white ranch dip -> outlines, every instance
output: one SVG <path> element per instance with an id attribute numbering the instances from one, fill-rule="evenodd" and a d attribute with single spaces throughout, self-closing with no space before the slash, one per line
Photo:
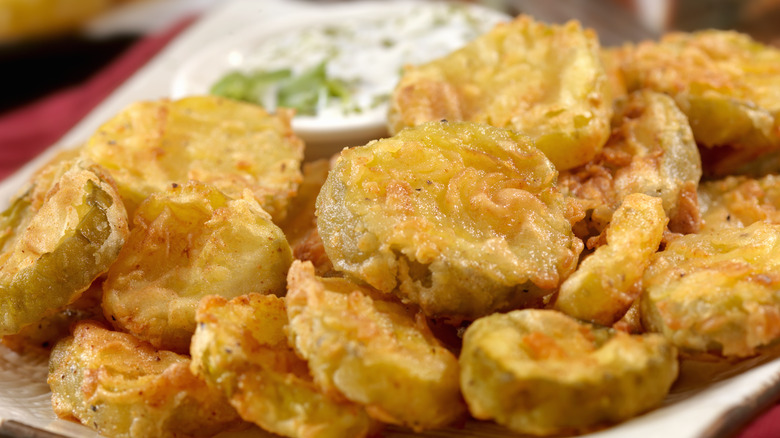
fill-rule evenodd
<path id="1" fill-rule="evenodd" d="M 507 16 L 499 12 L 471 5 L 439 2 L 410 3 L 406 9 L 396 8 L 392 14 L 370 18 L 352 19 L 292 29 L 288 32 L 279 32 L 250 47 L 229 54 L 230 64 L 241 66 L 240 72 L 249 75 L 261 71 L 289 70 L 289 76 L 293 79 L 324 65 L 324 77 L 347 90 L 346 97 L 330 95 L 323 88 L 310 112 L 309 118 L 338 119 L 363 116 L 375 112 L 386 113 L 388 100 L 404 65 L 423 63 L 447 54 L 489 30 L 499 22 L 508 20 Z M 279 84 L 273 84 L 253 99 L 272 111 L 277 105 Z M 307 118 L 306 111 L 298 111 L 302 118 Z"/>

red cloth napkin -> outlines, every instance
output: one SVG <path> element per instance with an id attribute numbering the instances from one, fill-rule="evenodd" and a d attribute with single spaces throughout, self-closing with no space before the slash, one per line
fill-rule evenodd
<path id="1" fill-rule="evenodd" d="M 146 37 L 134 45 L 111 64 L 82 85 L 70 88 L 11 112 L 0 118 L 0 179 L 4 178 L 54 143 L 116 88 L 131 76 L 136 70 L 147 62 L 174 37 L 191 23 L 195 17 L 189 17 L 162 33 Z M 775 405 L 739 433 L 736 438 L 780 438 L 780 405 Z"/>
<path id="2" fill-rule="evenodd" d="M 162 33 L 146 36 L 131 47 L 107 67 L 81 85 L 69 88 L 10 112 L 0 118 L 0 180 L 6 177 L 54 143 L 138 69 L 147 62 L 176 35 L 193 21 L 195 17 L 187 17 Z"/>
<path id="3" fill-rule="evenodd" d="M 776 438 L 780 437 L 780 403 L 772 407 L 751 423 L 739 434 L 738 433 L 737 438 Z"/>

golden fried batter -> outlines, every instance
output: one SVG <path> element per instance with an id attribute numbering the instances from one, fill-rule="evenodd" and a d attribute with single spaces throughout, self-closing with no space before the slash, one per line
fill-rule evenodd
<path id="1" fill-rule="evenodd" d="M 732 357 L 746 357 L 756 354 L 760 348 L 780 339 L 780 270 L 777 265 L 780 260 L 780 226 L 758 222 L 744 228 L 726 228 L 703 234 L 694 234 L 683 236 L 671 242 L 665 250 L 656 254 L 644 274 L 641 307 L 643 325 L 648 330 L 662 333 L 683 351 L 696 355 L 709 353 Z"/>
<path id="2" fill-rule="evenodd" d="M 613 329 L 622 331 L 631 334 L 641 334 L 646 332 L 641 321 L 641 295 L 638 295 L 629 308 L 620 320 L 616 321 L 612 326 Z"/>
<path id="3" fill-rule="evenodd" d="M 622 58 L 622 54 L 619 49 L 611 48 L 602 48 L 600 52 L 600 57 L 604 67 L 607 79 L 609 94 L 613 100 L 625 98 L 628 93 L 625 81 L 621 67 Z"/>
<path id="4" fill-rule="evenodd" d="M 283 295 L 285 291 L 286 272 L 292 260 L 291 251 L 283 233 L 247 190 L 243 199 L 232 199 L 207 184 L 192 182 L 153 195 L 141 204 L 135 213 L 133 229 L 115 264 L 109 270 L 104 286 L 103 306 L 107 320 L 157 347 L 183 353 L 189 351 L 190 339 L 195 330 L 195 314 L 199 300 L 206 295 L 221 295 L 229 298 L 252 292 Z"/>
<path id="5" fill-rule="evenodd" d="M 729 172 L 771 150 L 780 149 L 780 50 L 754 41 L 747 35 L 731 31 L 706 30 L 693 33 L 669 33 L 657 42 L 649 41 L 634 45 L 628 45 L 620 49 L 621 67 L 629 90 L 647 88 L 672 95 L 689 119 L 697 142 L 708 147 L 727 145 L 735 146 L 736 150 L 717 158 L 723 163 L 713 163 L 715 173 Z"/>
<path id="6" fill-rule="evenodd" d="M 373 432 L 377 424 L 369 418 L 362 406 L 347 401 L 330 398 L 317 389 L 311 378 L 306 362 L 298 357 L 290 345 L 284 329 L 288 322 L 284 299 L 274 296 L 250 294 L 230 300 L 216 296 L 207 297 L 202 300 L 197 313 L 198 326 L 191 347 L 193 372 L 223 391 L 242 417 L 271 432 L 290 437 L 350 437 L 359 438 Z"/>
<path id="7" fill-rule="evenodd" d="M 776 224 L 780 224 L 780 183 L 780 177 L 776 175 L 767 175 L 758 179 L 741 176 L 731 176 L 723 179 L 703 182 L 698 188 L 703 226 L 701 231 L 708 231 L 732 227 L 744 227 L 760 221 Z"/>
<path id="8" fill-rule="evenodd" d="M 134 103 L 99 128 L 90 139 L 84 149 L 86 155 L 109 170 L 116 180 L 122 196 L 130 212 L 150 194 L 164 190 L 173 183 L 183 184 L 192 179 L 211 184 L 231 197 L 240 198 L 244 189 L 250 189 L 262 206 L 276 220 L 283 220 L 289 198 L 294 195 L 301 180 L 300 164 L 303 157 L 303 143 L 293 132 L 290 126 L 291 113 L 284 111 L 271 115 L 258 106 L 212 96 L 194 96 L 175 101 L 163 100 Z"/>
<path id="9" fill-rule="evenodd" d="M 103 14 L 111 14 L 113 8 L 133 0 L 3 0 L 0 4 L 2 15 L 0 23 L 0 43 L 5 47 L 34 47 L 41 42 L 45 43 L 57 41 L 58 37 L 67 37 L 81 31 L 92 20 Z"/>
<path id="10" fill-rule="evenodd" d="M 303 163 L 302 168 L 302 181 L 296 194 L 291 200 L 285 220 L 280 222 L 279 226 L 284 232 L 290 245 L 294 247 L 306 238 L 309 233 L 316 228 L 316 219 L 315 215 L 316 199 L 327 178 L 331 161 L 324 159 Z"/>
<path id="11" fill-rule="evenodd" d="M 418 431 L 446 426 L 461 417 L 465 411 L 458 380 L 459 371 L 456 357 L 439 343 L 430 331 L 423 317 L 381 293 L 340 278 L 317 278 L 310 262 L 294 261 L 288 276 L 287 310 L 292 343 L 299 354 L 307 360 L 315 382 L 328 394 L 341 394 L 349 400 L 364 405 L 369 415 L 381 421 L 406 426 Z"/>
<path id="12" fill-rule="evenodd" d="M 40 171 L 23 193 L 12 201 L 10 207 L 0 215 L 0 335 L 17 333 L 23 326 L 37 322 L 47 315 L 75 301 L 99 275 L 103 274 L 115 260 L 128 234 L 127 215 L 112 179 L 102 168 L 86 160 L 58 162 Z"/>
<path id="13" fill-rule="evenodd" d="M 649 262 L 651 256 L 657 251 L 663 237 L 667 219 L 662 207 L 662 200 L 658 198 L 636 193 L 625 197 L 622 204 L 616 211 L 606 232 L 606 245 L 601 246 L 592 254 L 583 260 L 575 272 L 563 282 L 558 293 L 555 308 L 573 317 L 607 326 L 612 325 L 624 315 L 641 291 L 635 288 Z"/>
<path id="14" fill-rule="evenodd" d="M 614 211 L 628 194 L 641 193 L 662 198 L 664 211 L 670 219 L 670 229 L 675 232 L 688 233 L 697 231 L 699 226 L 696 187 L 702 174 L 701 159 L 687 119 L 669 96 L 649 91 L 639 91 L 616 101 L 615 113 L 612 121 L 613 133 L 601 153 L 591 162 L 583 166 L 561 173 L 559 181 L 562 191 L 583 201 L 586 209 L 590 211 L 588 229 L 581 237 L 600 233 L 608 223 Z"/>
<path id="15" fill-rule="evenodd" d="M 449 55 L 420 66 L 407 66 L 392 96 L 389 117 L 390 131 L 395 134 L 405 127 L 441 119 L 481 122 L 522 132 L 533 137 L 536 144 L 559 169 L 567 169 L 586 163 L 600 151 L 609 134 L 609 121 L 612 110 L 611 96 L 596 34 L 590 30 L 583 30 L 578 22 L 572 21 L 562 25 L 549 25 L 535 21 L 527 16 L 520 16 L 511 22 L 499 24 L 491 31 Z"/>
<path id="16" fill-rule="evenodd" d="M 540 304 L 575 268 L 583 243 L 573 235 L 566 213 L 564 198 L 555 187 L 557 172 L 549 161 L 527 138 L 516 133 L 487 125 L 467 122 L 432 122 L 402 131 L 394 136 L 342 152 L 317 199 L 317 226 L 327 253 L 336 268 L 384 292 L 395 292 L 405 300 L 419 305 L 427 315 L 457 320 L 474 318 L 496 311 Z"/>
<path id="17" fill-rule="evenodd" d="M 659 405 L 665 397 L 678 374 L 676 349 L 661 336 L 654 334 L 633 336 L 619 331 L 591 326 L 552 310 L 526 309 L 488 316 L 477 320 L 466 330 L 460 359 L 462 389 L 472 415 L 479 419 L 491 419 L 517 432 L 538 435 L 579 433 L 625 420 Z"/>
<path id="18" fill-rule="evenodd" d="M 167 438 L 206 437 L 240 426 L 243 422 L 219 390 L 210 388 L 190 371 L 190 358 L 167 351 L 160 351 L 128 334 L 110 331 L 95 322 L 84 321 L 77 324 L 73 335 L 57 344 L 50 358 L 48 383 L 52 391 L 52 406 L 58 417 L 76 420 L 106 436 L 114 438 L 143 438 L 152 437 Z"/>
<path id="19" fill-rule="evenodd" d="M 330 160 L 321 159 L 313 162 L 307 162 L 303 164 L 303 181 L 297 194 L 291 201 L 286 219 L 279 224 L 284 232 L 293 251 L 294 258 L 300 260 L 311 261 L 315 267 L 318 275 L 336 275 L 332 263 L 328 257 L 316 227 L 316 218 L 315 213 L 317 196 L 326 180 L 331 165 Z"/>

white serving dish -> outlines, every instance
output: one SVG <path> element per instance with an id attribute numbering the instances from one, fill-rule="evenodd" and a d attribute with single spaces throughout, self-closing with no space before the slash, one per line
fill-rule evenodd
<path id="1" fill-rule="evenodd" d="M 360 112 L 344 114 L 335 107 L 314 115 L 296 115 L 292 122 L 293 129 L 307 144 L 308 158 L 322 158 L 348 146 L 356 146 L 387 135 L 387 102 L 374 105 L 367 104 L 376 95 L 390 95 L 402 68 L 407 63 L 420 63 L 442 56 L 463 45 L 467 40 L 487 31 L 497 23 L 511 18 L 504 13 L 475 4 L 403 0 L 390 2 L 356 2 L 330 5 L 324 15 L 318 11 L 322 8 L 313 7 L 287 18 L 275 18 L 238 30 L 235 34 L 219 38 L 187 60 L 173 75 L 171 98 L 208 93 L 214 83 L 230 71 L 246 72 L 290 68 L 302 70 L 327 59 L 331 77 L 351 79 L 361 83 L 356 87 L 353 100 L 366 103 Z M 428 26 L 427 21 L 436 18 L 451 21 L 448 25 Z M 398 26 L 405 26 L 406 32 L 399 31 Z M 462 19 L 465 12 L 471 19 Z"/>
<path id="2" fill-rule="evenodd" d="M 334 4 L 284 0 L 239 0 L 222 5 L 186 30 L 158 55 L 104 101 L 58 142 L 11 177 L 0 183 L 0 207 L 5 208 L 9 199 L 30 176 L 38 168 L 57 152 L 83 143 L 97 127 L 127 105 L 138 100 L 169 97 L 177 71 L 217 38 L 240 34 L 249 26 L 263 26 L 273 22 L 309 17 L 327 18 L 342 13 L 348 7 L 359 7 L 368 12 L 382 10 L 384 2 Z M 725 436 L 719 434 L 732 418 L 729 413 L 746 406 L 748 412 L 762 407 L 762 395 L 780 382 L 780 359 L 756 358 L 731 366 L 723 364 L 683 362 L 681 377 L 662 407 L 608 429 L 583 435 L 590 438 L 691 438 Z M 18 355 L 0 346 L 0 432 L 18 436 L 41 437 L 58 436 L 78 438 L 94 438 L 99 435 L 86 427 L 56 418 L 51 409 L 49 389 L 45 382 L 47 364 L 45 358 Z M 386 431 L 385 437 L 513 437 L 518 436 L 495 424 L 471 421 L 461 428 L 433 431 L 417 435 L 401 429 L 391 428 Z M 253 436 L 269 436 L 259 431 L 252 431 Z"/>

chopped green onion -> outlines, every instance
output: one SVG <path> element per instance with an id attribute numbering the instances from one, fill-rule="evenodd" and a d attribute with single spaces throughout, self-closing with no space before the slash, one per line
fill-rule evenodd
<path id="1" fill-rule="evenodd" d="M 297 110 L 298 114 L 309 115 L 315 115 L 320 97 L 321 91 L 325 86 L 326 78 L 325 61 L 316 66 L 281 84 L 278 90 L 278 106 L 283 107 L 293 108 Z"/>
<path id="2" fill-rule="evenodd" d="M 327 77 L 326 60 L 311 68 L 304 71 L 295 77 L 289 69 L 251 72 L 247 74 L 239 72 L 230 72 L 215 83 L 212 87 L 210 93 L 217 95 L 238 100 L 246 101 L 258 104 L 265 104 L 269 91 L 275 101 L 268 106 L 294 108 L 298 114 L 307 115 L 316 115 L 318 109 L 330 98 L 341 100 L 345 105 L 349 102 L 351 95 L 348 85 L 345 81 Z"/>
<path id="3" fill-rule="evenodd" d="M 244 100 L 247 95 L 250 88 L 250 82 L 247 76 L 240 72 L 230 72 L 224 76 L 213 85 L 210 90 L 211 94 L 238 100 Z"/>
<path id="4" fill-rule="evenodd" d="M 251 74 L 247 74 L 239 72 L 230 72 L 215 83 L 211 88 L 210 93 L 216 95 L 233 99 L 256 103 L 260 103 L 268 88 L 283 80 L 288 79 L 292 74 L 289 69 L 284 69 L 280 70 L 255 72 Z"/>

